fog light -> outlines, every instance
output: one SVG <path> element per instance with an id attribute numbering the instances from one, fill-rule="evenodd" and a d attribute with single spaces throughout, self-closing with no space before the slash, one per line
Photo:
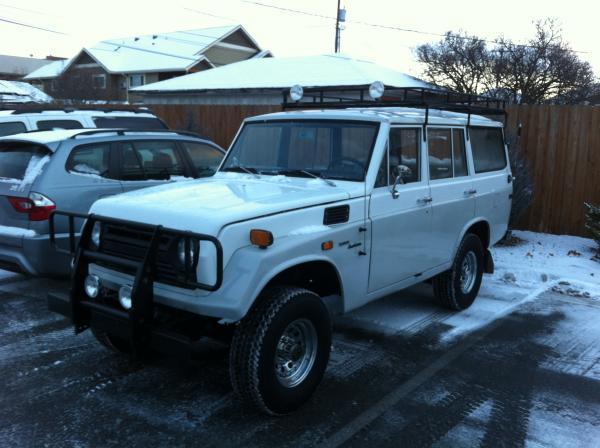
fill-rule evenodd
<path id="1" fill-rule="evenodd" d="M 100 289 L 100 280 L 98 276 L 94 275 L 89 275 L 85 278 L 84 285 L 84 289 L 86 294 L 91 298 L 95 298 L 98 296 Z"/>
<path id="2" fill-rule="evenodd" d="M 127 285 L 125 285 L 120 287 L 119 292 L 119 301 L 122 307 L 127 310 L 131 309 L 132 305 L 131 295 L 132 293 L 132 287 Z"/>

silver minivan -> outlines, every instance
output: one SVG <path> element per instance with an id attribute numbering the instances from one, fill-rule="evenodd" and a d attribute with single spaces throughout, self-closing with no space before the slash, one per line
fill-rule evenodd
<path id="1" fill-rule="evenodd" d="M 90 129 L 35 132 L 0 138 L 0 268 L 32 275 L 60 275 L 69 273 L 69 257 L 52 250 L 48 235 L 50 214 L 57 208 L 85 214 L 95 200 L 129 191 L 170 182 L 183 181 L 212 175 L 221 161 L 224 151 L 212 141 L 191 134 L 172 131 L 155 131 L 154 132 Z M 58 244 L 62 239 L 66 246 L 68 222 L 57 219 Z M 83 221 L 74 223 L 79 228 Z"/>

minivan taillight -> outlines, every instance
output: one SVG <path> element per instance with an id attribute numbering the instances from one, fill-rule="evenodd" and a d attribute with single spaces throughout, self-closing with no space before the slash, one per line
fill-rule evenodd
<path id="1" fill-rule="evenodd" d="M 41 194 L 33 192 L 27 197 L 8 197 L 8 200 L 16 211 L 22 213 L 27 213 L 30 221 L 41 221 L 48 220 L 51 213 L 57 208 L 54 202 L 45 196 Z"/>

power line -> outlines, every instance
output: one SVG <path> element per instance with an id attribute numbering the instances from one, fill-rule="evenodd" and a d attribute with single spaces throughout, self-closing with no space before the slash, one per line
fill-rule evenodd
<path id="1" fill-rule="evenodd" d="M 235 21 L 234 19 L 227 17 L 217 15 L 201 11 L 187 7 L 183 7 L 184 10 L 187 10 L 198 14 L 207 16 L 215 18 L 223 19 L 231 21 Z"/>
<path id="2" fill-rule="evenodd" d="M 15 21 L 13 20 L 0 17 L 0 22 L 4 22 L 15 25 L 30 28 L 44 31 L 56 34 L 64 35 L 68 35 L 67 34 L 62 32 L 37 26 L 24 23 Z"/>
<path id="3" fill-rule="evenodd" d="M 42 15 L 46 14 L 45 13 L 40 11 L 29 9 L 19 7 L 11 6 L 13 5 L 0 4 L 0 7 L 7 8 L 20 11 L 32 13 Z"/>
<path id="4" fill-rule="evenodd" d="M 463 40 L 471 40 L 475 39 L 484 42 L 492 44 L 496 44 L 497 42 L 493 40 L 476 37 L 463 36 L 453 33 L 441 33 L 431 32 L 413 29 L 361 21 L 350 20 L 346 20 L 346 22 L 376 28 L 404 32 L 440 37 L 444 37 L 448 34 L 455 38 Z M 270 8 L 286 12 L 316 17 L 335 21 L 336 17 L 287 8 L 268 4 L 250 0 L 241 0 L 242 2 L 258 6 Z M 515 44 L 516 46 L 530 48 L 540 48 L 539 46 L 524 44 Z M 572 50 L 574 53 L 589 54 L 590 52 Z"/>

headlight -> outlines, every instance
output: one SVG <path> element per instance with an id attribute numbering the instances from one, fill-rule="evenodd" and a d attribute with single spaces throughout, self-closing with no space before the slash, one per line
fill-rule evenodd
<path id="1" fill-rule="evenodd" d="M 100 246 L 101 234 L 101 223 L 96 221 L 92 229 L 91 236 L 91 242 L 94 247 L 97 248 Z"/>
<path id="2" fill-rule="evenodd" d="M 199 252 L 198 242 L 189 238 L 188 249 L 189 262 L 191 266 L 194 264 Z M 181 238 L 178 244 L 177 250 L 178 258 L 181 265 L 185 267 L 186 261 L 186 238 Z"/>

